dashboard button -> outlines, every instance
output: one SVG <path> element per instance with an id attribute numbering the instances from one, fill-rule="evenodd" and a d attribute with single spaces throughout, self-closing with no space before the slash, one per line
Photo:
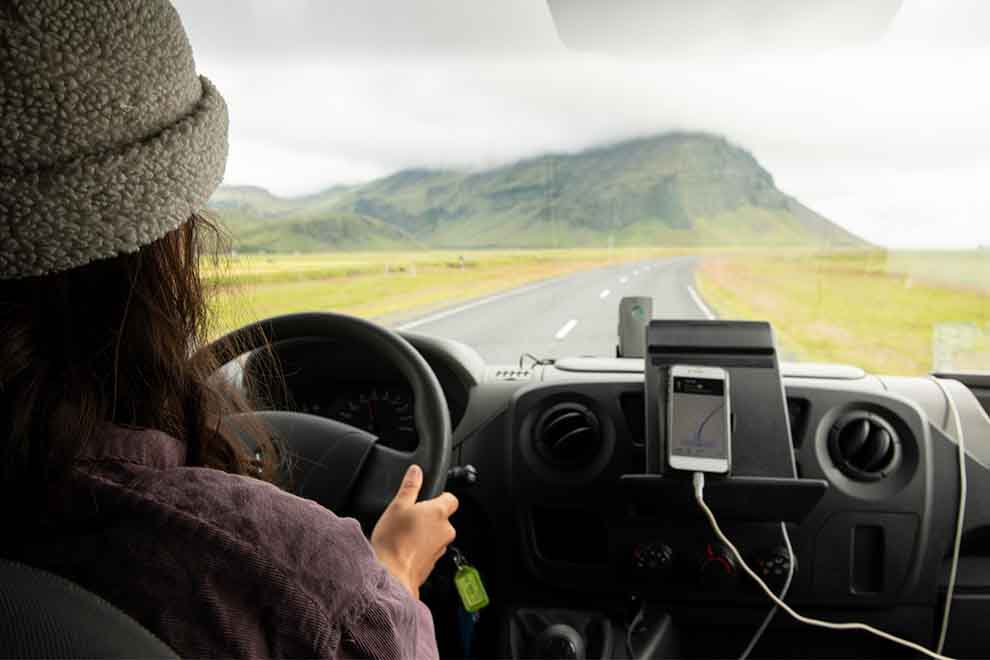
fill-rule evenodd
<path id="1" fill-rule="evenodd" d="M 773 591 L 779 592 L 785 582 L 791 564 L 791 560 L 785 547 L 781 546 L 763 550 L 754 555 L 751 565 L 753 569 Z M 797 564 L 795 560 L 794 566 L 796 574 Z M 754 588 L 759 588 L 753 583 Z"/>
<path id="2" fill-rule="evenodd" d="M 672 568 L 674 553 L 670 546 L 660 541 L 638 543 L 632 548 L 631 559 L 631 567 L 636 574 L 656 578 L 665 578 Z"/>
<path id="3" fill-rule="evenodd" d="M 719 543 L 708 543 L 705 547 L 699 566 L 699 577 L 701 585 L 707 589 L 721 591 L 734 589 L 738 582 L 738 567 L 730 549 Z"/>

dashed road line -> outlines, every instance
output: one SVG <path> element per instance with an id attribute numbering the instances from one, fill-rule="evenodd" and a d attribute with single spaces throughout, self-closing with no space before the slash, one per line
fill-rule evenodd
<path id="1" fill-rule="evenodd" d="M 429 324 L 477 307 L 544 287 L 552 282 L 546 281 L 511 290 L 507 292 L 491 296 L 430 315 L 398 326 L 396 330 L 403 331 L 410 330 L 419 326 Z"/>

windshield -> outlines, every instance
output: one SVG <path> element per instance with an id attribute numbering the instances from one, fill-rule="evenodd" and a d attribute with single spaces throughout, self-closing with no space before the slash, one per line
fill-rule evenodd
<path id="1" fill-rule="evenodd" d="M 785 360 L 849 363 L 880 374 L 990 370 L 990 125 L 990 88 L 983 82 L 990 67 L 990 6 L 983 2 L 874 2 L 886 10 L 854 24 L 871 28 L 849 40 L 829 40 L 813 30 L 843 30 L 845 16 L 824 15 L 811 26 L 773 25 L 770 16 L 747 19 L 744 29 L 716 12 L 660 17 L 669 28 L 659 42 L 635 27 L 657 17 L 598 24 L 564 12 L 582 3 L 500 2 L 210 2 L 178 1 L 202 71 L 216 83 L 230 105 L 231 145 L 226 178 L 209 205 L 231 236 L 229 260 L 205 266 L 216 291 L 214 335 L 268 316 L 297 311 L 337 311 L 371 318 L 391 327 L 464 342 L 492 363 L 515 363 L 524 352 L 543 358 L 616 355 L 620 299 L 631 296 L 651 297 L 653 318 L 765 319 L 772 322 Z"/>

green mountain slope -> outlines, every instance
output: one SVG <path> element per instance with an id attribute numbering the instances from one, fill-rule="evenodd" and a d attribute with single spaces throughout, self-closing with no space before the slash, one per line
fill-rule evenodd
<path id="1" fill-rule="evenodd" d="M 846 246 L 861 245 L 865 242 L 778 190 L 771 175 L 749 153 L 720 137 L 699 133 L 672 133 L 591 149 L 573 154 L 549 154 L 493 169 L 476 172 L 419 169 L 407 170 L 359 186 L 337 187 L 316 195 L 288 200 L 277 198 L 258 188 L 221 188 L 210 203 L 234 234 L 236 245 L 243 250 L 294 251 L 421 246 L 459 248 L 486 247 L 553 247 L 619 245 L 740 245 Z"/>

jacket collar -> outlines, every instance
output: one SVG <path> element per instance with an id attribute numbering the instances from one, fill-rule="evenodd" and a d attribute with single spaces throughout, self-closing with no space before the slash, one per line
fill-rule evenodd
<path id="1" fill-rule="evenodd" d="M 158 430 L 116 426 L 108 426 L 96 440 L 83 448 L 77 458 L 77 462 L 116 462 L 127 463 L 162 469 L 183 466 L 186 460 L 186 445 L 172 436 Z"/>

